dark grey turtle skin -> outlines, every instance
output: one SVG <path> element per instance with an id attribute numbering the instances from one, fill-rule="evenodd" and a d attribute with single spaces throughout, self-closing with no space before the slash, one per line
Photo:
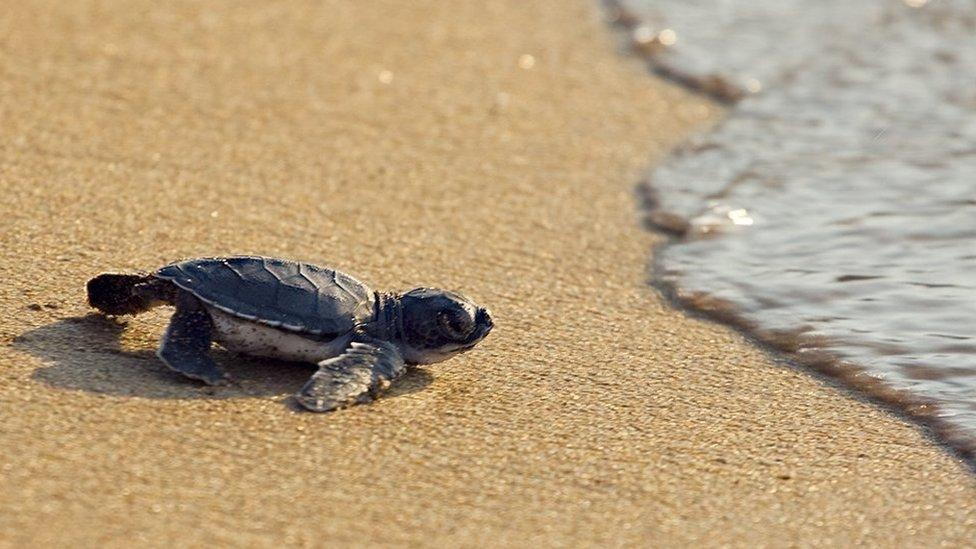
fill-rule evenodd
<path id="1" fill-rule="evenodd" d="M 215 385 L 229 380 L 208 354 L 213 342 L 240 353 L 319 364 L 319 369 L 295 396 L 306 409 L 323 412 L 373 400 L 412 364 L 430 364 L 470 350 L 489 333 L 494 325 L 489 311 L 460 294 L 432 288 L 418 288 L 402 294 L 377 292 L 347 274 L 328 268 L 281 259 L 256 256 L 236 256 L 186 260 L 168 265 L 151 274 L 101 274 L 87 283 L 88 304 L 108 315 L 137 314 L 163 304 L 176 307 L 157 354 L 167 366 L 189 377 Z"/>

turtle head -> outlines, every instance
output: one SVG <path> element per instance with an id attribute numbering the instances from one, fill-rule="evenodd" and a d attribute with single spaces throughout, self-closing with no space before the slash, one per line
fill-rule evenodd
<path id="1" fill-rule="evenodd" d="M 402 316 L 402 342 L 401 349 L 407 362 L 418 364 L 428 364 L 441 361 L 471 349 L 491 331 L 493 322 L 489 311 L 462 295 L 444 290 L 429 288 L 417 288 L 400 296 Z"/>

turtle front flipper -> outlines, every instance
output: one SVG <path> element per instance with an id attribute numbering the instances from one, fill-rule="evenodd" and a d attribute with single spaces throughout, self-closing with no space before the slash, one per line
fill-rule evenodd
<path id="1" fill-rule="evenodd" d="M 164 335 L 157 355 L 168 367 L 188 377 L 200 380 L 210 385 L 225 384 L 228 380 L 227 375 L 220 370 L 209 355 L 213 333 L 213 321 L 199 300 L 187 292 L 180 292 L 175 303 L 176 310 Z"/>
<path id="2" fill-rule="evenodd" d="M 348 349 L 342 354 L 319 363 L 320 368 L 296 395 L 297 401 L 306 409 L 316 412 L 325 412 L 357 404 L 371 401 L 395 379 L 404 373 L 406 369 L 405 362 L 396 347 L 387 342 L 373 339 L 360 338 L 353 341 Z"/>

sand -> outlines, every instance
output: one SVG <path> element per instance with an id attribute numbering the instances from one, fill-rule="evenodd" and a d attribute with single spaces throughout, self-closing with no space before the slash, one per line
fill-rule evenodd
<path id="1" fill-rule="evenodd" d="M 501 0 L 490 2 L 13 2 L 0 13 L 0 183 L 3 193 L 0 233 L 0 545 L 307 545 L 444 545 L 835 544 L 964 544 L 976 536 L 976 485 L 964 463 L 933 443 L 921 429 L 760 351 L 733 331 L 671 309 L 648 284 L 650 249 L 662 238 L 642 229 L 633 189 L 648 163 L 721 114 L 710 104 L 654 79 L 618 51 L 593 2 Z M 287 401 L 312 368 L 217 354 L 241 385 L 209 390 L 166 371 L 151 353 L 167 319 L 163 310 L 121 323 L 87 315 L 82 284 L 102 270 L 150 269 L 177 257 L 260 252 L 334 265 L 384 289 L 433 284 L 463 290 L 493 308 L 498 326 L 478 350 L 412 375 L 377 403 L 328 415 L 299 414 Z"/>

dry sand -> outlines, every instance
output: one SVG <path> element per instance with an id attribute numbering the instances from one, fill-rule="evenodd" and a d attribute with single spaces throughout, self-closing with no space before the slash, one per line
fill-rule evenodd
<path id="1" fill-rule="evenodd" d="M 618 53 L 592 2 L 502 0 L 489 2 L 9 2 L 0 13 L 0 183 L 2 190 L 0 269 L 0 545 L 242 544 L 390 543 L 452 545 L 690 544 L 965 543 L 976 537 L 976 484 L 963 464 L 932 443 L 920 429 L 771 358 L 729 330 L 670 310 L 647 284 L 649 249 L 661 239 L 641 229 L 632 189 L 646 163 L 718 114 L 706 103 L 652 79 Z M 219 355 L 242 387 L 209 390 L 167 372 L 151 354 L 166 320 L 165 310 L 122 324 L 87 316 L 82 289 L 85 279 L 104 269 L 150 269 L 176 257 L 239 252 L 272 254 L 336 265 L 383 289 L 433 284 L 464 290 L 494 309 L 499 327 L 476 351 L 405 379 L 385 400 L 330 415 L 298 414 L 286 402 L 312 369 Z"/>

